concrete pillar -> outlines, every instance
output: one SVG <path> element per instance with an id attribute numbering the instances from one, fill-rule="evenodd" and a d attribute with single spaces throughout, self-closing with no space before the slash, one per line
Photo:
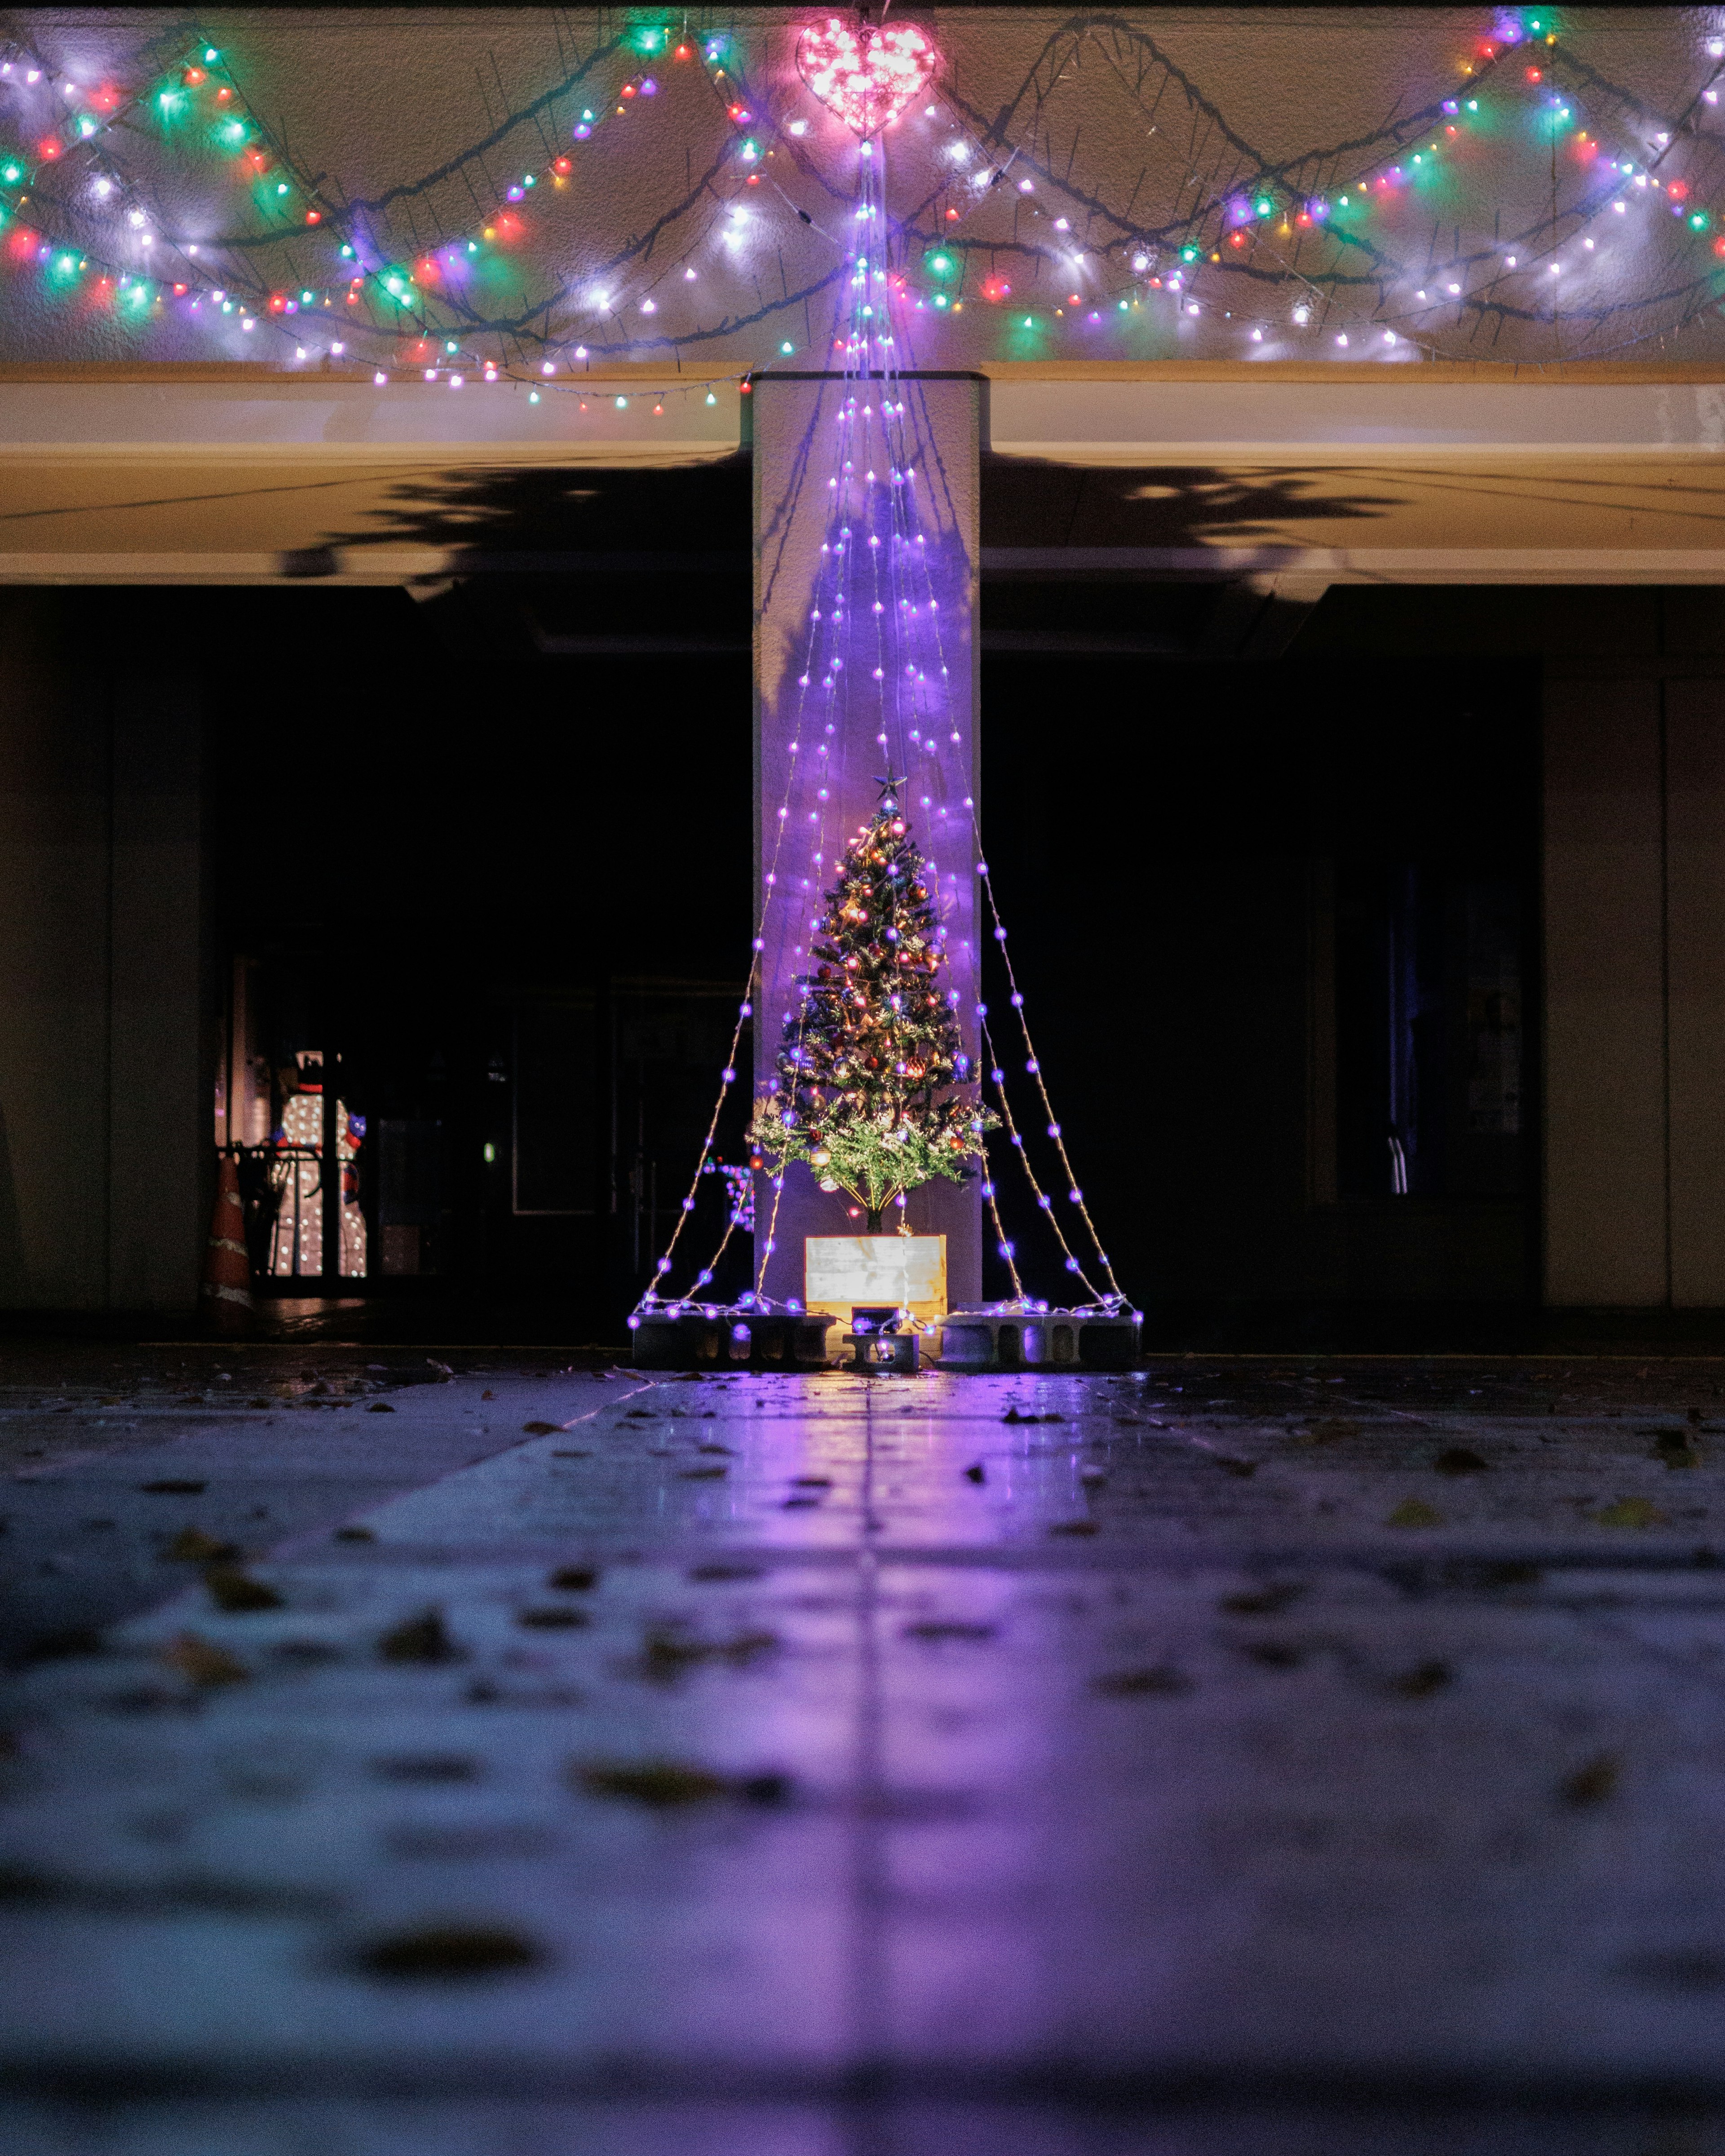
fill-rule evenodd
<path id="1" fill-rule="evenodd" d="M 1546 744 L 1546 1298 L 1553 1304 L 1725 1308 L 1725 681 L 1661 678 L 1653 660 L 1640 680 L 1555 684 L 1548 688 Z"/>
<path id="2" fill-rule="evenodd" d="M 1666 808 L 1666 970 L 1668 987 L 1670 1297 L 1675 1306 L 1725 1308 L 1725 681 L 1671 680 L 1665 685 Z"/>
<path id="3" fill-rule="evenodd" d="M 755 505 L 757 894 L 769 872 L 778 876 L 767 913 L 761 988 L 755 1003 L 756 1094 L 769 1086 L 796 976 L 806 968 L 808 902 L 877 798 L 876 775 L 886 772 L 870 695 L 875 626 L 866 615 L 852 624 L 857 637 L 847 696 L 803 689 L 812 606 L 827 530 L 839 399 L 853 390 L 880 396 L 880 384 L 846 384 L 837 377 L 757 377 L 752 400 Z M 978 896 L 967 796 L 977 796 L 978 695 L 974 619 L 979 538 L 980 382 L 970 378 L 906 378 L 901 385 L 929 580 L 938 600 L 943 665 L 937 756 L 911 749 L 905 798 L 915 834 L 939 870 L 942 909 L 968 1053 L 976 1056 Z M 822 1194 L 807 1168 L 793 1166 L 780 1196 L 763 1285 L 776 1299 L 802 1296 L 804 1238 L 861 1232 L 842 1196 Z M 948 1296 L 955 1305 L 980 1297 L 982 1224 L 978 1182 L 961 1186 L 937 1181 L 911 1194 L 906 1216 L 914 1232 L 947 1235 Z M 764 1251 L 776 1195 L 763 1177 L 757 1198 L 756 1258 Z M 819 868 L 810 860 L 815 832 L 824 832 Z"/>
<path id="4" fill-rule="evenodd" d="M 1663 747 L 1660 685 L 1654 680 L 1548 683 L 1545 720 L 1545 1300 L 1558 1306 L 1662 1304 L 1670 1296 L 1666 1105 Z"/>
<path id="5" fill-rule="evenodd" d="M 147 675 L 134 686 L 117 681 L 112 696 L 109 949 L 110 1203 L 106 1297 L 109 1307 L 130 1311 L 183 1309 L 195 1301 L 209 1213 L 208 1167 L 213 1157 L 213 1070 L 203 1020 L 204 974 L 200 713 L 194 685 Z"/>
<path id="6" fill-rule="evenodd" d="M 167 685 L 144 660 L 133 671 L 111 656 L 131 644 L 110 621 L 107 639 L 69 634 L 68 603 L 57 593 L 14 591 L 0 595 L 0 1308 L 70 1310 L 187 1308 L 195 1301 L 207 1201 L 209 1107 L 203 1052 L 201 848 L 198 717 L 193 694 Z M 122 601 L 80 594 L 81 615 Z"/>

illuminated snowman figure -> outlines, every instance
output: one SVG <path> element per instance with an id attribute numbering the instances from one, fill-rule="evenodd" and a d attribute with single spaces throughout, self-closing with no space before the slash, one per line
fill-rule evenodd
<path id="1" fill-rule="evenodd" d="M 293 1077 L 296 1088 L 286 1099 L 275 1142 L 282 1156 L 271 1165 L 270 1182 L 277 1199 L 269 1270 L 277 1276 L 317 1276 L 323 1272 L 322 1143 L 323 1103 L 320 1060 L 314 1052 L 301 1052 Z M 337 1162 L 341 1180 L 340 1276 L 361 1278 L 367 1273 L 367 1224 L 358 1202 L 357 1153 L 365 1132 L 364 1117 L 352 1115 L 338 1100 L 336 1112 Z"/>

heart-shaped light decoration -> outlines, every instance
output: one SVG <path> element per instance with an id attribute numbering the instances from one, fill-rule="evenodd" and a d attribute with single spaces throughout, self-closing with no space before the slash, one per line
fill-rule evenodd
<path id="1" fill-rule="evenodd" d="M 886 127 L 927 88 L 939 67 L 939 54 L 922 30 L 909 23 L 880 29 L 866 23 L 856 28 L 835 16 L 804 31 L 798 47 L 798 67 L 809 90 L 865 141 Z"/>

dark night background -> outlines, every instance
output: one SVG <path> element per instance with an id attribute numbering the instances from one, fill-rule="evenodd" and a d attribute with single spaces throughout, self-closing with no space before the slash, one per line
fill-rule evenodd
<path id="1" fill-rule="evenodd" d="M 1520 1305 L 1533 1296 L 1534 1099 L 1517 1136 L 1481 1142 L 1467 1133 L 1465 923 L 1486 901 L 1515 918 L 1522 976 L 1537 943 L 1538 677 L 1512 660 L 1475 670 L 1358 649 L 1378 593 L 1332 591 L 1282 660 L 1230 665 L 1181 655 L 1181 624 L 1211 601 L 1202 588 L 1011 585 L 983 594 L 984 809 L 992 866 L 1058 1114 L 1122 1284 L 1202 1338 L 1250 1333 L 1257 1310 L 1297 1308 L 1320 1334 L 1340 1309 L 1373 1308 L 1367 1328 Z M 615 1332 L 680 1201 L 716 1090 L 750 937 L 752 717 L 746 496 L 732 475 L 712 481 L 703 543 L 729 550 L 720 572 L 475 578 L 424 600 L 394 589 L 264 589 L 224 593 L 206 656 L 214 1000 L 239 955 L 256 961 L 259 1043 L 276 1068 L 304 1047 L 340 1053 L 344 1096 L 369 1121 L 361 1187 L 373 1218 L 372 1290 L 568 1313 L 591 1311 L 590 1337 Z M 413 1129 L 411 1205 L 426 1223 L 419 1277 L 376 1277 L 383 1123 Z M 1055 644 L 1148 620 L 1172 629 L 1165 654 L 986 653 L 989 630 L 1054 629 Z M 1034 1291 L 1057 1297 L 1065 1278 L 1009 1168 L 1002 1195 Z M 1409 1194 L 1392 1193 L 1385 1151 L 1390 1061 L 1402 1056 Z M 1401 937 L 1410 1005 L 1385 1008 L 1386 951 Z M 669 502 L 649 491 L 634 514 L 662 547 Z M 698 1231 L 716 1240 L 723 1196 L 716 1178 L 703 1186 Z M 742 1090 L 720 1152 L 740 1157 Z"/>

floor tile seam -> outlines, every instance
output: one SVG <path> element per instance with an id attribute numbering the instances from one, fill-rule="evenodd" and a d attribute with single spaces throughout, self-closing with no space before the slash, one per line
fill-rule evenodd
<path id="1" fill-rule="evenodd" d="M 703 1540 L 651 1544 L 633 1539 L 611 1545 L 602 1532 L 572 1529 L 552 1538 L 459 1543 L 408 1543 L 382 1540 L 342 1549 L 309 1550 L 291 1544 L 248 1561 L 258 1568 L 309 1570 L 346 1577 L 371 1570 L 424 1569 L 446 1573 L 566 1563 L 578 1557 L 620 1573 L 716 1563 L 776 1569 L 840 1568 L 867 1558 L 875 1564 L 1055 1572 L 1133 1569 L 1210 1570 L 1272 1567 L 1320 1570 L 1432 1569 L 1458 1564 L 1524 1564 L 1545 1569 L 1707 1573 L 1725 1568 L 1725 1551 L 1700 1558 L 1692 1537 L 1661 1543 L 1589 1543 L 1485 1539 L 1409 1546 L 1405 1542 L 1317 1543 L 1266 1541 L 1133 1546 L 1117 1543 L 1068 1548 L 861 1542 L 798 1547 Z"/>
<path id="2" fill-rule="evenodd" d="M 1275 2057 L 1183 2055 L 1091 2064 L 1050 2055 L 999 2065 L 966 2055 L 947 2058 L 842 2055 L 823 2065 L 794 2060 L 763 2065 L 715 2058 L 693 2063 L 612 2051 L 577 2064 L 541 2046 L 468 2052 L 445 2044 L 395 2046 L 370 2056 L 268 2053 L 246 2059 L 141 2057 L 135 2051 L 0 2053 L 0 2098 L 80 2102 L 266 2101 L 311 2095 L 341 2100 L 691 2102 L 860 2104 L 930 2101 L 946 2107 L 958 2102 L 1086 2107 L 1172 2102 L 1224 2108 L 1328 2105 L 1357 2116 L 1378 2107 L 1435 2106 L 1463 2126 L 1470 2111 L 1512 2106 L 1517 2122 L 1671 2106 L 1693 2126 L 1697 2105 L 1725 2110 L 1725 2071 L 1691 2061 L 1605 2070 L 1565 2059 L 1542 2070 L 1510 2056 L 1462 2066 L 1452 2059 L 1343 2061 L 1329 2068 Z"/>

